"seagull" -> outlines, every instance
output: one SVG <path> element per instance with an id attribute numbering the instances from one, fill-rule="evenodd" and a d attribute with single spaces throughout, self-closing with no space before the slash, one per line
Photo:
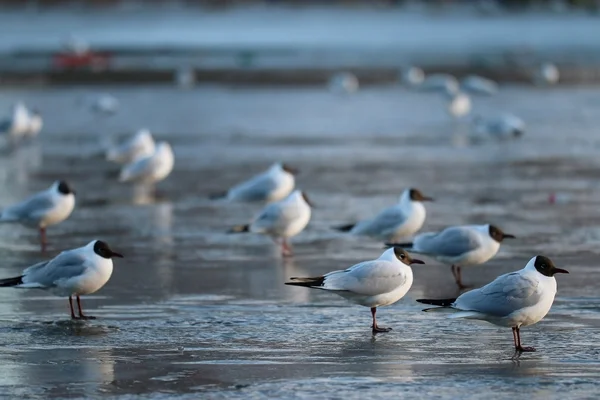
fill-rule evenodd
<path id="1" fill-rule="evenodd" d="M 465 93 L 461 92 L 450 94 L 447 95 L 449 99 L 447 105 L 447 110 L 450 115 L 455 118 L 461 118 L 469 114 L 471 110 L 471 101 L 469 96 Z"/>
<path id="2" fill-rule="evenodd" d="M 377 307 L 390 305 L 401 299 L 408 291 L 412 285 L 413 275 L 410 265 L 415 264 L 425 264 L 420 260 L 411 258 L 409 254 L 400 247 L 387 249 L 378 259 L 359 263 L 345 270 L 334 271 L 318 277 L 306 278 L 291 277 L 291 281 L 284 284 L 289 285 L 300 286 L 331 291 L 354 303 L 371 308 L 372 320 L 372 334 L 391 331 L 391 328 L 378 327 L 376 320 L 376 313 Z"/>
<path id="3" fill-rule="evenodd" d="M 277 244 L 281 244 L 282 256 L 291 256 L 293 251 L 288 241 L 288 239 L 300 233 L 306 227 L 310 220 L 312 203 L 304 192 L 297 189 L 286 198 L 280 201 L 268 204 L 254 219 L 250 224 L 238 226 L 231 229 L 229 233 L 236 233 L 249 232 L 258 233 L 270 236 Z"/>
<path id="4" fill-rule="evenodd" d="M 461 82 L 461 88 L 465 91 L 475 94 L 492 95 L 497 93 L 498 89 L 498 84 L 492 80 L 479 76 L 475 75 L 471 75 L 464 78 Z"/>
<path id="5" fill-rule="evenodd" d="M 335 228 L 343 232 L 348 232 L 355 235 L 366 236 L 385 241 L 395 241 L 412 235 L 422 228 L 426 215 L 426 210 L 422 202 L 427 201 L 433 201 L 433 199 L 423 195 L 418 189 L 410 188 L 404 191 L 400 197 L 399 203 L 391 207 L 385 209 L 372 219 L 361 221 L 355 224 L 350 224 Z"/>
<path id="6" fill-rule="evenodd" d="M 504 140 L 521 137 L 525 130 L 525 122 L 520 118 L 511 114 L 506 114 L 504 115 L 498 116 L 485 119 L 479 116 L 474 117 L 472 123 L 472 129 L 470 135 L 472 139 L 479 139 L 494 138 L 498 140 Z"/>
<path id="7" fill-rule="evenodd" d="M 174 156 L 171 147 L 168 143 L 163 141 L 157 144 L 153 153 L 147 156 L 139 158 L 122 168 L 119 179 L 120 182 L 131 182 L 151 184 L 164 180 L 172 171 L 174 164 Z"/>
<path id="8" fill-rule="evenodd" d="M 403 71 L 401 79 L 404 84 L 409 87 L 419 87 L 424 82 L 425 78 L 425 74 L 422 69 L 417 67 L 412 66 Z"/>
<path id="9" fill-rule="evenodd" d="M 549 311 L 553 303 L 557 289 L 557 284 L 554 275 L 558 273 L 567 273 L 569 271 L 555 267 L 554 263 L 547 257 L 539 255 L 530 260 L 524 268 L 518 271 L 502 275 L 483 287 L 463 294 L 455 299 L 434 300 L 426 299 L 419 299 L 418 302 L 441 307 L 427 309 L 423 311 L 446 310 L 450 309 L 453 313 L 449 318 L 459 318 L 483 320 L 499 326 L 512 328 L 515 348 L 516 352 L 534 352 L 535 348 L 521 346 L 520 327 L 532 325 L 542 320 Z"/>
<path id="10" fill-rule="evenodd" d="M 20 223 L 27 226 L 33 226 L 39 228 L 41 243 L 41 251 L 45 251 L 46 247 L 46 228 L 59 223 L 67 219 L 71 214 L 75 205 L 75 192 L 67 182 L 63 181 L 55 181 L 51 187 L 32 196 L 17 204 L 7 207 L 0 212 L 0 223 Z"/>
<path id="11" fill-rule="evenodd" d="M 33 288 L 47 290 L 58 296 L 68 296 L 72 319 L 95 319 L 95 317 L 84 315 L 81 306 L 80 296 L 94 293 L 104 286 L 110 278 L 113 271 L 112 257 L 123 258 L 123 255 L 111 250 L 105 242 L 98 240 L 93 240 L 86 246 L 62 252 L 53 259 L 36 264 L 25 269 L 21 276 L 0 280 L 0 287 Z M 75 316 L 72 300 L 72 296 L 76 297 L 79 312 L 79 316 Z"/>
<path id="12" fill-rule="evenodd" d="M 29 112 L 23 103 L 19 102 L 12 107 L 11 116 L 0 122 L 0 133 L 6 136 L 10 142 L 14 144 L 21 140 L 28 130 L 30 122 Z"/>
<path id="13" fill-rule="evenodd" d="M 398 246 L 406 249 L 411 252 L 427 255 L 441 262 L 451 264 L 451 269 L 457 285 L 462 289 L 468 287 L 462 284 L 461 275 L 461 266 L 479 265 L 486 262 L 496 255 L 503 240 L 509 238 L 515 238 L 515 236 L 505 233 L 495 226 L 489 225 L 470 225 L 449 227 L 440 232 L 430 232 L 417 235 L 412 243 L 388 243 L 387 246 Z"/>
<path id="14" fill-rule="evenodd" d="M 559 82 L 560 75 L 559 70 L 557 66 L 551 63 L 543 63 L 536 72 L 534 79 L 534 83 L 538 85 L 553 85 Z"/>
<path id="15" fill-rule="evenodd" d="M 145 129 L 140 129 L 135 135 L 125 142 L 118 146 L 112 148 L 107 151 L 106 156 L 107 160 L 121 164 L 127 164 L 137 160 L 139 158 L 150 156 L 155 152 L 155 142 L 149 130 Z"/>
<path id="16" fill-rule="evenodd" d="M 27 128 L 24 132 L 24 136 L 31 139 L 37 137 L 37 136 L 43 127 L 43 121 L 41 113 L 38 110 L 34 109 L 28 112 L 28 121 Z"/>
<path id="17" fill-rule="evenodd" d="M 115 114 L 119 107 L 119 103 L 118 99 L 113 96 L 109 94 L 100 94 L 92 100 L 91 108 L 93 112 L 100 114 L 109 115 Z"/>
<path id="18" fill-rule="evenodd" d="M 267 203 L 281 200 L 288 196 L 294 188 L 295 184 L 295 179 L 294 175 L 299 171 L 286 164 L 280 163 L 275 163 L 266 171 L 249 179 L 231 188 L 227 192 L 211 195 L 211 199 L 225 199 L 230 201 L 251 202 L 265 202 Z"/>
<path id="19" fill-rule="evenodd" d="M 348 72 L 341 72 L 333 75 L 330 79 L 328 85 L 332 92 L 340 93 L 344 93 L 348 94 L 353 93 L 359 90 L 359 81 L 357 77 L 352 73 Z"/>

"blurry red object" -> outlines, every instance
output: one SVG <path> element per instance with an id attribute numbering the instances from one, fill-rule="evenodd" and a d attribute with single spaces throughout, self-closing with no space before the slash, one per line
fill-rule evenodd
<path id="1" fill-rule="evenodd" d="M 53 56 L 53 62 L 54 66 L 62 69 L 89 68 L 95 69 L 98 68 L 107 68 L 110 62 L 110 54 L 106 53 L 92 52 L 81 53 L 83 54 L 71 53 L 59 53 Z"/>

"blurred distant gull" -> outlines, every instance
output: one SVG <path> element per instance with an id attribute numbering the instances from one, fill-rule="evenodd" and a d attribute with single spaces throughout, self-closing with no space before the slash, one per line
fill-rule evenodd
<path id="1" fill-rule="evenodd" d="M 433 199 L 422 194 L 418 189 L 411 188 L 404 191 L 400 197 L 399 202 L 395 205 L 385 209 L 372 219 L 361 221 L 355 224 L 351 224 L 342 226 L 336 229 L 353 234 L 372 237 L 384 241 L 394 241 L 411 236 L 421 229 L 426 217 L 426 211 L 422 202 L 427 201 L 432 201 Z"/>
<path id="2" fill-rule="evenodd" d="M 145 129 L 141 129 L 132 137 L 123 143 L 108 150 L 106 156 L 107 160 L 121 164 L 131 163 L 139 158 L 149 156 L 153 154 L 155 150 L 155 142 L 149 130 Z"/>
<path id="3" fill-rule="evenodd" d="M 378 326 L 376 319 L 376 307 L 391 305 L 401 299 L 408 291 L 412 285 L 413 279 L 411 264 L 425 264 L 420 260 L 414 259 L 403 249 L 396 247 L 385 251 L 378 259 L 359 263 L 344 270 L 334 271 L 319 277 L 305 278 L 292 277 L 290 282 L 286 282 L 286 285 L 292 285 L 324 290 L 333 292 L 356 304 L 371 308 L 372 318 L 372 333 L 389 332 L 392 328 L 383 328 Z"/>
<path id="4" fill-rule="evenodd" d="M 558 68 L 556 65 L 549 63 L 543 63 L 536 72 L 534 79 L 534 83 L 538 85 L 553 85 L 558 83 L 560 75 Z"/>
<path id="5" fill-rule="evenodd" d="M 477 94 L 492 95 L 498 92 L 498 87 L 497 83 L 489 79 L 475 75 L 471 75 L 464 78 L 461 82 L 461 86 L 462 90 L 470 93 Z"/>
<path id="6" fill-rule="evenodd" d="M 28 112 L 28 121 L 27 128 L 24 133 L 24 136 L 28 138 L 36 138 L 39 133 L 43 127 L 43 121 L 41 113 L 38 110 L 34 109 Z"/>
<path id="7" fill-rule="evenodd" d="M 353 74 L 349 72 L 341 72 L 335 74 L 330 78 L 329 82 L 329 86 L 330 90 L 336 93 L 353 93 L 359 90 L 359 82 L 357 77 Z"/>
<path id="8" fill-rule="evenodd" d="M 98 240 L 93 240 L 86 246 L 62 252 L 53 259 L 36 264 L 24 270 L 21 276 L 0 280 L 0 287 L 33 288 L 47 290 L 58 296 L 69 296 L 71 319 L 95 319 L 95 317 L 83 315 L 81 305 L 80 296 L 94 293 L 104 286 L 110 278 L 113 270 L 112 257 L 123 257 L 122 255 L 111 250 L 105 242 Z M 72 296 L 76 296 L 80 316 L 75 315 L 72 302 Z"/>
<path id="9" fill-rule="evenodd" d="M 59 223 L 67 219 L 71 214 L 75 205 L 75 193 L 68 183 L 64 181 L 57 181 L 48 189 L 38 193 L 26 199 L 20 203 L 4 208 L 0 215 L 0 223 L 17 223 L 38 228 L 40 232 L 41 246 L 41 250 L 45 252 L 46 244 L 46 228 Z"/>
<path id="10" fill-rule="evenodd" d="M 511 114 L 506 114 L 504 115 L 487 118 L 483 118 L 479 116 L 474 117 L 472 123 L 472 127 L 470 135 L 472 139 L 477 140 L 495 139 L 500 140 L 505 140 L 519 137 L 523 135 L 525 131 L 525 122 L 520 118 Z"/>
<path id="11" fill-rule="evenodd" d="M 449 74 L 434 74 L 427 76 L 420 87 L 421 90 L 428 91 L 436 91 L 447 94 L 455 94 L 459 92 L 459 84 L 456 78 Z"/>
<path id="12" fill-rule="evenodd" d="M 249 232 L 258 233 L 270 236 L 276 243 L 281 245 L 282 255 L 287 256 L 292 256 L 292 249 L 288 242 L 288 239 L 300 233 L 309 223 L 311 216 L 311 203 L 306 194 L 299 190 L 295 190 L 286 198 L 280 201 L 268 204 L 254 219 L 250 224 L 238 226 L 231 229 L 229 233 L 236 233 Z"/>
<path id="13" fill-rule="evenodd" d="M 461 266 L 479 265 L 486 262 L 496 255 L 500 247 L 500 243 L 507 238 L 515 238 L 510 234 L 506 234 L 493 225 L 467 225 L 450 227 L 438 232 L 430 232 L 417 235 L 412 243 L 388 243 L 387 246 L 400 246 L 411 252 L 427 255 L 443 263 L 450 263 L 456 283 L 461 288 L 465 288 L 461 279 Z"/>
<path id="14" fill-rule="evenodd" d="M 453 94 L 447 94 L 448 98 L 447 109 L 448 113 L 454 118 L 459 119 L 466 116 L 470 113 L 471 109 L 471 102 L 470 98 L 467 94 L 460 92 Z"/>
<path id="15" fill-rule="evenodd" d="M 89 43 L 82 38 L 72 34 L 65 39 L 62 44 L 63 49 L 69 53 L 77 55 L 84 55 L 90 51 L 90 47 Z"/>
<path id="16" fill-rule="evenodd" d="M 278 201 L 288 196 L 294 188 L 295 184 L 295 175 L 299 171 L 283 163 L 274 163 L 268 170 L 253 177 L 231 188 L 227 192 L 211 195 L 211 199 L 219 199 L 223 198 L 230 201 L 251 202 L 269 202 Z"/>
<path id="17" fill-rule="evenodd" d="M 139 158 L 122 168 L 119 179 L 120 182 L 132 182 L 148 184 L 152 184 L 164 180 L 172 171 L 174 164 L 174 156 L 171 147 L 168 143 L 163 141 L 157 144 L 153 153 L 149 155 Z"/>
<path id="18" fill-rule="evenodd" d="M 402 76 L 401 76 L 403 84 L 409 87 L 417 87 L 423 83 L 425 79 L 425 74 L 423 70 L 417 67 L 411 66 L 402 72 Z"/>
<path id="19" fill-rule="evenodd" d="M 29 112 L 22 102 L 18 102 L 12 107 L 10 116 L 0 122 L 0 133 L 4 135 L 10 143 L 15 144 L 25 136 L 30 127 L 30 119 Z"/>
<path id="20" fill-rule="evenodd" d="M 96 96 L 92 101 L 91 107 L 93 111 L 99 114 L 110 115 L 116 113 L 119 107 L 119 103 L 118 99 L 113 96 L 109 94 L 101 94 Z"/>
<path id="21" fill-rule="evenodd" d="M 530 352 L 536 349 L 532 347 L 522 347 L 520 336 L 520 327 L 532 325 L 542 320 L 549 311 L 553 303 L 557 289 L 557 285 L 554 275 L 558 273 L 568 273 L 568 271 L 556 267 L 549 258 L 539 255 L 532 258 L 522 270 L 502 275 L 484 287 L 467 292 L 455 299 L 434 300 L 428 299 L 420 299 L 416 301 L 426 304 L 442 306 L 438 308 L 431 308 L 423 311 L 451 311 L 450 318 L 459 318 L 483 320 L 499 326 L 512 327 L 515 350 L 519 352 Z"/>

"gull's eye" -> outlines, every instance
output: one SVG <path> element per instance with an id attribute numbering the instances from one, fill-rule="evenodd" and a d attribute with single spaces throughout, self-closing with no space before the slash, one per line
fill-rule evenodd
<path id="1" fill-rule="evenodd" d="M 400 256 L 401 259 L 405 259 L 406 257 L 407 256 L 403 253 L 401 253 Z"/>

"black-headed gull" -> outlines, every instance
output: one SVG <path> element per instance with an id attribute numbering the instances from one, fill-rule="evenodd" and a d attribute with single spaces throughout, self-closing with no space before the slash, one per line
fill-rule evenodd
<path id="1" fill-rule="evenodd" d="M 106 160 L 121 164 L 127 164 L 135 161 L 140 158 L 149 156 L 153 154 L 155 150 L 155 143 L 151 133 L 148 129 L 140 129 L 137 133 L 121 144 L 111 148 L 106 153 Z"/>
<path id="2" fill-rule="evenodd" d="M 250 202 L 263 202 L 267 203 L 281 200 L 287 197 L 291 193 L 295 186 L 295 176 L 298 172 L 295 168 L 283 163 L 275 163 L 267 170 L 235 186 L 223 193 L 211 195 L 211 199 L 225 199 L 229 201 Z"/>
<path id="3" fill-rule="evenodd" d="M 229 233 L 235 233 L 250 232 L 262 234 L 269 236 L 277 243 L 281 245 L 282 255 L 287 256 L 292 256 L 292 249 L 288 241 L 288 239 L 302 232 L 309 222 L 311 217 L 311 203 L 306 194 L 299 190 L 295 190 L 286 198 L 277 202 L 268 204 L 254 219 L 250 224 L 238 226 L 231 229 Z"/>
<path id="4" fill-rule="evenodd" d="M 46 244 L 46 228 L 50 226 L 55 225 L 67 219 L 71 214 L 75 205 L 75 192 L 67 182 L 63 181 L 56 181 L 51 187 L 32 196 L 19 203 L 7 207 L 2 210 L 0 214 L 0 222 L 5 223 L 17 223 L 38 228 L 40 232 L 41 246 L 41 250 L 45 252 Z"/>
<path id="5" fill-rule="evenodd" d="M 383 328 L 378 326 L 376 319 L 376 313 L 377 307 L 390 305 L 401 299 L 408 291 L 412 285 L 413 279 L 411 264 L 425 264 L 420 260 L 414 259 L 403 249 L 397 247 L 386 250 L 378 259 L 359 263 L 345 270 L 333 271 L 322 276 L 306 278 L 292 277 L 290 282 L 286 282 L 287 285 L 301 286 L 329 291 L 339 295 L 352 302 L 370 308 L 372 316 L 372 333 L 389 332 L 392 328 Z"/>
<path id="6" fill-rule="evenodd" d="M 123 257 L 122 255 L 111 250 L 105 242 L 98 240 L 93 240 L 86 246 L 62 252 L 53 259 L 39 263 L 25 269 L 20 276 L 0 280 L 0 287 L 33 288 L 47 290 L 58 296 L 68 296 L 72 319 L 94 319 L 95 317 L 83 315 L 79 296 L 94 293 L 104 286 L 110 278 L 113 270 L 112 257 Z M 79 310 L 79 316 L 75 315 L 72 302 L 72 296 L 76 297 Z"/>
<path id="7" fill-rule="evenodd" d="M 568 273 L 568 271 L 555 267 L 554 263 L 547 257 L 539 255 L 532 258 L 522 270 L 502 275 L 481 288 L 472 290 L 454 299 L 435 300 L 429 299 L 420 299 L 416 301 L 426 304 L 441 306 L 424 310 L 429 311 L 448 309 L 454 311 L 449 318 L 459 318 L 483 320 L 499 326 L 512 327 L 515 350 L 521 352 L 535 351 L 534 347 L 525 347 L 521 346 L 520 327 L 532 325 L 542 320 L 549 311 L 553 303 L 557 289 L 557 285 L 554 275 L 558 273 Z"/>
<path id="8" fill-rule="evenodd" d="M 153 153 L 144 157 L 140 157 L 122 168 L 119 178 L 119 182 L 131 182 L 147 184 L 152 184 L 164 180 L 172 171 L 174 164 L 174 155 L 169 143 L 163 141 L 157 144 Z"/>
<path id="9" fill-rule="evenodd" d="M 422 202 L 427 201 L 432 201 L 433 199 L 424 195 L 418 189 L 410 188 L 404 191 L 400 197 L 399 202 L 393 206 L 385 209 L 372 219 L 361 221 L 355 224 L 349 224 L 337 228 L 338 230 L 361 236 L 366 236 L 385 241 L 397 241 L 411 236 L 420 230 L 425 220 L 426 214 L 426 210 Z"/>
<path id="10" fill-rule="evenodd" d="M 441 262 L 451 264 L 454 277 L 457 284 L 460 288 L 464 288 L 461 277 L 461 267 L 483 264 L 496 255 L 503 240 L 509 238 L 515 238 L 515 236 L 505 233 L 494 225 L 467 225 L 450 227 L 438 232 L 430 232 L 417 235 L 411 243 L 388 243 L 387 246 L 400 246 L 412 252 L 429 256 Z"/>

